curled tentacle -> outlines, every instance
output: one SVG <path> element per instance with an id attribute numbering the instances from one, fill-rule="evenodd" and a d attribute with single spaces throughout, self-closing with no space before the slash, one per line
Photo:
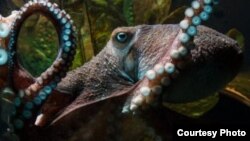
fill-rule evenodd
<path id="1" fill-rule="evenodd" d="M 20 94 L 14 98 L 14 103 L 16 107 L 23 110 L 18 110 L 15 114 L 14 124 L 16 128 L 21 128 L 24 126 L 23 121 L 31 118 L 33 113 L 32 112 L 36 107 L 38 108 L 47 98 L 51 94 L 53 90 L 57 85 L 57 84 L 66 74 L 74 58 L 76 46 L 75 27 L 73 26 L 73 22 L 68 14 L 64 10 L 60 10 L 56 4 L 52 4 L 51 2 L 34 0 L 29 2 L 22 7 L 15 21 L 12 26 L 9 43 L 8 49 L 9 53 L 9 79 L 10 81 L 18 61 L 16 52 L 17 48 L 17 39 L 22 25 L 27 18 L 33 14 L 38 12 L 42 14 L 48 18 L 52 22 L 56 28 L 58 34 L 59 40 L 59 49 L 58 54 L 56 59 L 50 67 L 43 73 L 38 77 L 34 83 L 24 90 L 25 93 Z"/>
<path id="2" fill-rule="evenodd" d="M 7 17 L 2 17 L 4 16 L 0 15 L 0 66 L 6 65 L 8 60 L 8 56 L 7 52 L 4 47 L 5 47 L 5 40 L 9 35 L 11 28 L 11 26 L 16 17 L 16 16 L 18 13 L 18 11 L 13 11 L 11 15 Z"/>
<path id="3" fill-rule="evenodd" d="M 144 107 L 146 104 L 150 104 L 158 98 L 162 91 L 163 87 L 166 87 L 170 85 L 172 80 L 176 78 L 180 72 L 180 70 L 184 69 L 188 63 L 190 59 L 190 51 L 194 48 L 193 42 L 194 36 L 197 35 L 197 26 L 201 24 L 202 21 L 207 21 L 213 9 L 212 7 L 214 4 L 218 4 L 218 1 L 212 0 L 194 0 L 191 5 L 191 7 L 186 9 L 185 13 L 185 17 L 180 23 L 181 30 L 171 46 L 170 58 L 164 57 L 160 62 L 165 62 L 165 64 L 160 63 L 155 65 L 153 69 L 147 71 L 145 75 L 146 79 L 143 79 L 143 81 L 138 87 L 131 101 L 130 108 L 128 109 L 123 109 L 123 111 L 127 111 L 131 110 L 132 111 L 136 110 L 140 106 Z"/>

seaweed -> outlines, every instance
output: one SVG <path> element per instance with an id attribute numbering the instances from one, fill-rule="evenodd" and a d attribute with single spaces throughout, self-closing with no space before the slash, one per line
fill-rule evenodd
<path id="1" fill-rule="evenodd" d="M 135 24 L 134 19 L 133 3 L 133 0 L 124 0 L 123 5 L 123 12 L 125 19 L 127 23 L 127 25 L 132 26 Z"/>
<path id="2" fill-rule="evenodd" d="M 240 46 L 240 47 L 244 48 L 245 44 L 245 40 L 244 36 L 240 31 L 235 28 L 233 28 L 229 30 L 226 34 L 233 39 L 237 41 Z"/>

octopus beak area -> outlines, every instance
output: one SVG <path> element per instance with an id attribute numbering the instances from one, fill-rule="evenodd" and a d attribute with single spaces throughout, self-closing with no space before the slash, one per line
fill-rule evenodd
<path id="1" fill-rule="evenodd" d="M 243 57 L 242 52 L 236 41 L 214 30 L 203 26 L 198 26 L 198 33 L 194 38 L 193 42 L 186 47 L 189 48 L 188 52 L 184 51 L 185 57 L 178 57 L 171 51 L 181 49 L 179 41 L 177 38 L 180 31 L 180 29 L 175 27 L 171 35 L 175 35 L 175 39 L 169 38 L 167 41 L 166 38 L 158 40 L 157 42 L 162 42 L 162 45 L 167 45 L 156 50 L 157 54 L 144 56 L 143 59 L 139 60 L 139 64 L 147 64 L 147 62 L 143 62 L 143 60 L 148 60 L 148 67 L 139 66 L 139 73 L 145 71 L 139 80 L 137 87 L 133 90 L 131 98 L 127 107 L 130 112 L 144 107 L 148 107 L 148 105 L 161 105 L 165 102 L 180 103 L 195 101 L 210 95 L 221 89 L 234 78 L 239 71 Z M 147 57 L 157 56 L 160 57 L 156 59 Z M 147 47 L 149 48 L 154 48 L 157 46 Z M 152 53 L 152 49 L 151 50 L 148 54 Z"/>

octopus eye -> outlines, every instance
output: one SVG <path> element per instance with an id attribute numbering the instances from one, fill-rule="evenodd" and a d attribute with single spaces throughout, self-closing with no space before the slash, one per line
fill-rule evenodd
<path id="1" fill-rule="evenodd" d="M 121 43 L 125 43 L 126 42 L 128 38 L 128 34 L 124 32 L 120 32 L 116 34 L 116 40 Z"/>

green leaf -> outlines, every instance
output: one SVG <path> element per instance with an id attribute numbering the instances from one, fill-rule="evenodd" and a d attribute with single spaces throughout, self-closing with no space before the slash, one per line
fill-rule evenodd
<path id="1" fill-rule="evenodd" d="M 128 25 L 130 26 L 134 25 L 134 19 L 133 4 L 133 0 L 124 0 L 123 5 L 123 14 Z"/>
<path id="2" fill-rule="evenodd" d="M 180 7 L 175 10 L 165 17 L 161 22 L 162 24 L 177 23 L 181 21 L 184 17 L 184 12 L 187 7 L 188 6 L 184 6 Z"/>
<path id="3" fill-rule="evenodd" d="M 248 71 L 244 71 L 246 72 L 242 72 L 237 75 L 235 79 L 228 84 L 228 87 L 232 88 L 246 96 L 250 99 L 250 89 L 249 85 L 250 79 L 250 72 Z"/>
<path id="4" fill-rule="evenodd" d="M 243 34 L 235 28 L 230 29 L 227 33 L 227 37 L 228 36 L 237 41 L 241 48 L 242 47 L 243 48 L 245 44 L 245 39 Z"/>
<path id="5" fill-rule="evenodd" d="M 14 6 L 20 7 L 24 5 L 24 1 L 22 0 L 12 0 L 12 2 L 16 5 Z"/>
<path id="6" fill-rule="evenodd" d="M 172 1 L 173 0 L 134 0 L 134 8 L 135 20 L 135 24 L 151 24 L 160 23 L 166 15 L 170 14 L 169 13 Z"/>
<path id="7" fill-rule="evenodd" d="M 107 1 L 105 0 L 92 0 L 93 2 L 100 6 L 106 7 L 107 5 Z"/>
<path id="8" fill-rule="evenodd" d="M 176 112 L 186 116 L 189 117 L 193 118 L 197 118 L 201 116 L 208 111 L 214 107 L 217 103 L 219 99 L 219 95 L 217 94 L 218 93 L 214 94 L 205 98 L 192 102 L 184 103 L 168 103 L 164 102 L 163 105 L 164 106 Z"/>

